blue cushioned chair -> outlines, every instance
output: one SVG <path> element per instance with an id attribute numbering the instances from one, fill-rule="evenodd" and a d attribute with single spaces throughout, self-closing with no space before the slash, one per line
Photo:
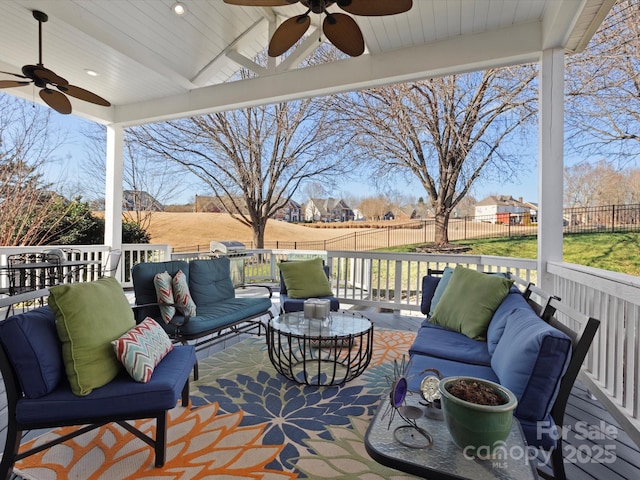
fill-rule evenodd
<path id="1" fill-rule="evenodd" d="M 77 396 L 72 392 L 66 375 L 53 312 L 49 307 L 41 307 L 31 311 L 15 315 L 0 323 L 0 367 L 7 395 L 7 438 L 0 466 L 0 479 L 10 479 L 15 461 L 114 421 L 155 449 L 155 464 L 158 468 L 165 463 L 166 450 L 167 411 L 175 407 L 177 402 L 181 398 L 183 406 L 187 407 L 189 399 L 189 376 L 195 362 L 195 349 L 191 346 L 177 346 L 157 364 L 149 383 L 137 383 L 123 370 L 114 380 L 84 396 Z M 75 425 L 82 426 L 73 432 L 18 454 L 23 432 L 30 430 Z M 156 435 L 154 439 L 130 425 L 126 420 L 156 418 Z"/>
<path id="2" fill-rule="evenodd" d="M 284 313 L 296 312 L 304 310 L 304 303 L 307 298 L 290 298 L 287 293 L 287 288 L 281 275 L 280 278 L 280 302 L 281 306 L 280 311 Z M 334 296 L 321 296 L 313 298 L 330 299 L 330 311 L 338 311 L 340 307 L 339 300 Z M 330 273 L 328 266 L 324 265 L 323 268 L 328 278 Z"/>

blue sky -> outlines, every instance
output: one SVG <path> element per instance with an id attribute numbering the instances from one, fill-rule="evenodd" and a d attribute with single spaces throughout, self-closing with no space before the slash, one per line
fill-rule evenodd
<path id="1" fill-rule="evenodd" d="M 82 185 L 87 180 L 83 176 L 83 162 L 89 151 L 86 138 L 82 134 L 92 123 L 71 115 L 62 115 L 52 112 L 52 124 L 65 133 L 67 138 L 66 143 L 61 147 L 56 156 L 58 161 L 50 166 L 47 173 L 52 181 L 59 180 L 63 174 L 66 185 Z M 522 161 L 528 166 L 522 170 L 518 179 L 506 184 L 485 179 L 479 179 L 471 193 L 478 201 L 492 194 L 510 195 L 515 198 L 522 197 L 525 201 L 537 202 L 538 195 L 537 188 L 537 144 L 531 148 L 531 152 L 525 152 Z M 376 195 L 379 191 L 360 179 L 346 182 L 338 185 L 339 193 L 360 197 Z M 394 183 L 396 192 L 417 198 L 426 196 L 423 188 L 416 182 L 398 178 Z M 190 188 L 182 192 L 177 192 L 175 198 L 171 199 L 172 203 L 180 204 L 192 201 L 195 194 L 205 195 L 209 193 L 204 189 L 200 191 L 194 191 Z M 83 192 L 83 199 L 90 199 L 95 195 Z M 303 201 L 307 199 L 298 199 Z"/>

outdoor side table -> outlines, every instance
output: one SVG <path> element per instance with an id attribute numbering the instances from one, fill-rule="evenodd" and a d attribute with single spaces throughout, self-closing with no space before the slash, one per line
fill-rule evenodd
<path id="1" fill-rule="evenodd" d="M 408 425 L 397 413 L 390 424 L 391 415 L 388 411 L 389 403 L 388 394 L 383 397 L 365 435 L 365 447 L 369 455 L 380 464 L 408 473 L 433 480 L 534 480 L 539 478 L 532 462 L 528 460 L 530 454 L 519 422 L 514 417 L 511 431 L 505 442 L 504 447 L 497 450 L 491 458 L 483 459 L 464 454 L 463 450 L 454 444 L 441 414 L 437 415 L 427 415 L 427 408 L 419 403 L 420 395 L 416 391 L 405 398 L 406 405 L 420 408 L 423 412 L 422 417 L 416 420 L 417 425 L 428 432 L 432 441 L 432 445 L 422 448 L 412 448 L 401 444 L 394 436 L 396 427 Z"/>
<path id="2" fill-rule="evenodd" d="M 333 311 L 328 319 L 305 319 L 303 312 L 284 313 L 270 320 L 267 325 L 267 343 L 270 360 L 278 372 L 290 380 L 303 384 L 318 386 L 341 385 L 360 375 L 367 367 L 371 359 L 373 344 L 373 325 L 370 320 L 361 316 Z"/>

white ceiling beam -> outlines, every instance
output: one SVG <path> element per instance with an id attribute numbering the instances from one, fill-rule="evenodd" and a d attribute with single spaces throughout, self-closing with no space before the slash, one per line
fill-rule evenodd
<path id="1" fill-rule="evenodd" d="M 257 20 L 236 38 L 232 42 L 195 75 L 190 81 L 195 85 L 201 87 L 207 83 L 214 72 L 215 73 L 219 68 L 219 64 L 223 59 L 227 58 L 229 53 L 235 50 L 238 44 L 243 40 L 251 40 L 251 38 L 261 34 L 258 28 L 265 19 L 263 16 Z"/>
<path id="2" fill-rule="evenodd" d="M 134 104 L 116 107 L 115 122 L 125 125 L 148 123 L 218 111 L 230 110 L 263 104 L 331 94 L 381 85 L 522 63 L 538 61 L 541 43 L 541 26 L 539 22 L 511 27 L 503 30 L 463 37 L 458 37 L 442 42 L 376 55 L 369 55 L 247 80 L 205 87 L 180 95 Z"/>
<path id="3" fill-rule="evenodd" d="M 265 75 L 269 73 L 268 69 L 260 65 L 236 51 L 232 50 L 227 53 L 227 57 L 232 60 L 236 63 L 260 76 Z"/>

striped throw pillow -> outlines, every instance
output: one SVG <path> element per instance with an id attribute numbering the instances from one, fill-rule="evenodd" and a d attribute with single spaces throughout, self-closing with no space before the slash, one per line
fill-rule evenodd
<path id="1" fill-rule="evenodd" d="M 176 305 L 183 307 L 188 316 L 191 317 L 196 316 L 196 306 L 191 296 L 185 274 L 180 269 L 172 280 L 173 294 L 173 298 Z"/>
<path id="2" fill-rule="evenodd" d="M 156 274 L 154 278 L 154 285 L 156 292 L 158 304 L 160 303 L 160 310 L 162 318 L 168 324 L 177 312 L 174 306 L 174 296 L 172 286 L 172 277 L 167 271 L 160 273 Z M 163 305 L 161 304 L 171 304 L 171 306 Z"/>
<path id="3" fill-rule="evenodd" d="M 148 316 L 144 321 L 115 340 L 111 342 L 117 357 L 131 377 L 138 382 L 146 383 L 150 380 L 155 368 L 166 355 L 173 349 L 173 345 L 167 334 L 159 324 Z"/>

